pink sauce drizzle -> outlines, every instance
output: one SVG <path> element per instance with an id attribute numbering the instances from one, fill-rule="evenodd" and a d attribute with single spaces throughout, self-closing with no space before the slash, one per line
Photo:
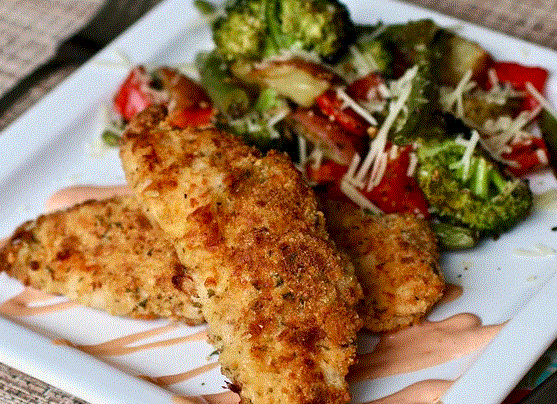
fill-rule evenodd
<path id="1" fill-rule="evenodd" d="M 181 326 L 180 324 L 172 323 L 171 324 L 136 333 L 113 339 L 103 343 L 91 345 L 76 345 L 67 340 L 59 339 L 52 341 L 56 344 L 71 346 L 85 352 L 95 356 L 118 356 L 125 355 L 145 350 L 174 345 L 195 341 L 207 340 L 207 332 L 203 330 L 187 336 L 175 338 L 166 339 L 149 343 L 130 346 L 134 343 L 152 337 L 167 333 Z"/>
<path id="2" fill-rule="evenodd" d="M 235 393 L 230 391 L 226 391 L 226 392 L 207 395 L 202 396 L 211 404 L 236 404 L 240 402 L 240 397 Z"/>
<path id="3" fill-rule="evenodd" d="M 176 404 L 237 404 L 240 402 L 240 398 L 238 394 L 237 394 L 229 390 L 221 393 L 210 394 L 196 397 L 194 396 L 187 397 L 185 396 L 174 396 L 172 401 Z"/>
<path id="4" fill-rule="evenodd" d="M 360 355 L 358 362 L 350 371 L 349 380 L 354 381 L 377 378 L 415 371 L 434 366 L 457 358 L 474 351 L 484 346 L 500 331 L 504 324 L 482 326 L 481 321 L 477 316 L 467 313 L 461 313 L 438 322 L 426 321 L 394 333 L 381 336 L 380 341 L 372 352 Z"/>
<path id="5" fill-rule="evenodd" d="M 437 303 L 437 305 L 440 305 L 448 303 L 457 300 L 463 294 L 463 290 L 462 286 L 453 284 L 446 284 L 445 289 L 441 298 Z"/>
<path id="6" fill-rule="evenodd" d="M 140 376 L 142 378 L 162 387 L 170 385 L 175 384 L 188 380 L 192 378 L 210 371 L 218 367 L 220 363 L 216 362 L 213 362 L 197 368 L 192 369 L 188 371 L 175 374 L 155 377 L 145 376 Z"/>
<path id="7" fill-rule="evenodd" d="M 426 321 L 395 333 L 383 335 L 375 349 L 370 353 L 359 355 L 359 363 L 352 368 L 349 377 L 349 381 L 355 381 L 382 377 L 419 370 L 452 360 L 485 346 L 500 330 L 505 324 L 482 326 L 480 319 L 475 315 L 463 313 L 438 322 Z M 142 339 L 168 332 L 179 325 L 173 324 L 143 332 L 130 335 L 95 345 L 76 345 L 64 340 L 55 340 L 54 343 L 69 345 L 98 356 L 123 355 L 142 350 L 205 339 L 207 336 L 205 330 L 187 337 L 175 338 L 134 346 L 129 345 Z M 426 380 L 409 386 L 391 395 L 366 404 L 434 404 L 455 381 L 446 380 Z M 54 194 L 46 203 L 46 211 L 61 209 L 86 200 L 107 198 L 116 195 L 126 195 L 132 193 L 126 185 L 119 186 L 79 186 L 63 189 Z M 75 306 L 72 302 L 33 307 L 28 306 L 33 302 L 46 300 L 51 297 L 29 288 L 19 295 L 0 305 L 0 312 L 13 316 L 37 315 L 60 310 Z M 200 396 L 173 396 L 173 402 L 177 404 L 239 404 L 239 395 L 230 391 L 225 392 Z M 159 385 L 164 386 L 181 382 L 214 369 L 219 363 L 209 364 L 177 374 L 156 377 L 138 376 Z M 448 284 L 444 296 L 438 305 L 457 299 L 462 293 L 462 287 Z M 7 240 L 0 240 L 0 245 Z"/>
<path id="8" fill-rule="evenodd" d="M 25 288 L 21 293 L 0 304 L 0 313 L 9 316 L 33 316 L 66 310 L 77 306 L 77 304 L 71 301 L 67 301 L 58 303 L 37 305 L 37 303 L 42 303 L 52 299 L 52 296 L 32 288 Z"/>
<path id="9" fill-rule="evenodd" d="M 45 206 L 46 211 L 50 212 L 55 210 L 62 209 L 87 200 L 94 199 L 100 200 L 120 195 L 128 195 L 132 193 L 131 189 L 126 185 L 104 186 L 86 186 L 77 186 L 65 188 L 60 190 L 55 193 L 46 201 Z"/>

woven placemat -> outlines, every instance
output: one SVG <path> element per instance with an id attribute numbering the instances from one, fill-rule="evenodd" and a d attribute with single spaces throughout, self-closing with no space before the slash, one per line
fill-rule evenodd
<path id="1" fill-rule="evenodd" d="M 460 0 L 456 1 L 440 0 L 406 0 L 406 2 L 411 3 L 443 13 L 454 17 L 499 31 L 547 47 L 557 50 L 557 2 L 553 0 L 532 0 L 520 1 L 498 0 Z"/>
<path id="2" fill-rule="evenodd" d="M 104 0 L 71 1 L 49 0 L 0 0 L 0 96 L 18 83 L 18 82 L 54 56 L 58 47 L 63 41 L 83 27 L 98 11 Z"/>
<path id="3" fill-rule="evenodd" d="M 38 404 L 68 404 L 72 403 L 77 404 L 87 404 L 86 402 L 25 374 L 5 365 L 0 363 L 0 403 L 23 404 L 27 404 L 31 403 Z"/>
<path id="4" fill-rule="evenodd" d="M 85 61 L 161 0 L 0 0 L 0 131 L 37 102 L 40 98 L 63 80 Z"/>

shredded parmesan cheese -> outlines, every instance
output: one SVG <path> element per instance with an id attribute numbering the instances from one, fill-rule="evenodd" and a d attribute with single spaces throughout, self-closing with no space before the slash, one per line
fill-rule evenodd
<path id="1" fill-rule="evenodd" d="M 418 158 L 416 154 L 417 153 L 410 153 L 409 155 L 410 159 L 409 164 L 406 175 L 409 177 L 413 177 L 418 164 Z"/>
<path id="2" fill-rule="evenodd" d="M 376 214 L 380 214 L 385 213 L 381 209 L 369 201 L 369 199 L 362 195 L 356 187 L 352 184 L 347 181 L 342 180 L 340 186 L 342 192 L 350 198 L 350 199 L 361 207 L 369 210 Z"/>
<path id="3" fill-rule="evenodd" d="M 468 69 L 452 92 L 445 87 L 442 87 L 439 101 L 442 107 L 445 112 L 454 112 L 457 117 L 461 118 L 464 116 L 463 99 L 463 95 L 473 89 L 476 85 L 475 81 L 471 81 L 472 74 L 472 70 Z"/>
<path id="4" fill-rule="evenodd" d="M 389 132 L 396 119 L 403 109 L 412 91 L 412 81 L 419 70 L 417 65 L 407 71 L 398 81 L 396 85 L 398 96 L 395 100 L 391 100 L 389 107 L 389 112 L 384 122 L 381 126 L 375 138 L 370 144 L 370 148 L 359 170 L 352 175 L 345 175 L 346 180 L 355 186 L 362 189 L 367 186 L 370 189 L 379 184 L 385 171 L 387 159 L 385 152 L 385 148 L 387 141 Z M 368 179 L 365 178 L 370 174 Z"/>
<path id="5" fill-rule="evenodd" d="M 536 149 L 536 154 L 538 158 L 538 161 L 543 165 L 547 165 L 549 164 L 549 160 L 546 152 L 542 149 Z"/>
<path id="6" fill-rule="evenodd" d="M 279 110 L 276 114 L 270 117 L 267 122 L 267 127 L 270 133 L 272 138 L 280 138 L 281 134 L 275 129 L 275 125 L 281 121 L 289 115 L 290 111 L 287 107 L 283 109 Z"/>
<path id="7" fill-rule="evenodd" d="M 499 80 L 496 72 L 494 68 L 489 68 L 487 73 L 489 81 L 492 87 L 496 87 L 499 86 Z"/>
<path id="8" fill-rule="evenodd" d="M 553 108 L 547 99 L 529 82 L 528 81 L 525 85 L 527 90 L 540 104 L 543 108 L 555 118 L 557 119 L 557 113 Z"/>
<path id="9" fill-rule="evenodd" d="M 315 147 L 308 157 L 308 161 L 312 162 L 311 163 L 311 168 L 316 171 L 320 169 L 323 160 L 324 154 L 322 149 L 318 147 Z"/>
<path id="10" fill-rule="evenodd" d="M 363 108 L 355 101 L 339 86 L 336 90 L 337 96 L 345 103 L 345 107 L 349 107 L 355 112 L 363 118 L 372 125 L 377 126 L 378 124 L 375 118 L 367 111 Z"/>
<path id="11" fill-rule="evenodd" d="M 387 99 L 392 97 L 391 91 L 389 89 L 386 84 L 382 83 L 381 82 L 378 86 L 378 90 L 381 97 Z"/>
<path id="12" fill-rule="evenodd" d="M 361 158 L 357 152 L 353 156 L 346 174 L 344 175 L 348 178 L 353 178 L 355 174 L 359 164 L 361 160 Z"/>
<path id="13" fill-rule="evenodd" d="M 299 159 L 299 163 L 302 167 L 303 166 L 305 165 L 308 159 L 307 154 L 307 142 L 304 136 L 298 136 Z"/>
<path id="14" fill-rule="evenodd" d="M 361 77 L 365 76 L 374 70 L 378 70 L 377 65 L 374 60 L 371 60 L 372 67 L 360 51 L 356 45 L 352 45 L 348 48 L 353 58 L 353 66 L 356 71 L 357 77 Z"/>
<path id="15" fill-rule="evenodd" d="M 460 137 L 455 139 L 455 143 L 465 146 L 466 148 L 462 158 L 460 161 L 450 165 L 449 168 L 454 169 L 458 168 L 463 167 L 462 181 L 468 180 L 470 170 L 471 162 L 471 158 L 474 150 L 479 140 L 480 136 L 478 131 L 474 130 L 473 129 L 471 138 L 468 141 Z"/>
<path id="16" fill-rule="evenodd" d="M 509 144 L 514 144 L 523 142 L 533 136 L 525 127 L 541 112 L 541 107 L 531 111 L 523 111 L 514 119 L 508 116 L 501 116 L 495 121 L 490 119 L 485 121 L 482 129 L 487 136 L 484 138 L 482 143 L 493 157 L 501 161 L 502 155 L 512 150 Z"/>

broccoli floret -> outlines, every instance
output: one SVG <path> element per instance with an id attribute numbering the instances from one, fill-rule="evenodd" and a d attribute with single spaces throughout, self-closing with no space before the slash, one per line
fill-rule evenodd
<path id="1" fill-rule="evenodd" d="M 233 6 L 227 7 L 226 12 L 226 16 L 216 20 L 213 27 L 213 39 L 220 54 L 228 60 L 233 60 L 239 57 L 253 59 L 260 57 L 263 51 L 265 41 L 264 34 L 266 27 L 264 15 L 265 5 L 264 1 L 260 0 L 240 0 Z"/>
<path id="2" fill-rule="evenodd" d="M 404 143 L 412 136 L 419 124 L 427 121 L 432 113 L 438 97 L 437 79 L 438 59 L 437 45 L 436 40 L 440 29 L 430 20 L 425 19 L 401 24 L 388 25 L 382 30 L 380 25 L 374 33 L 367 34 L 374 38 L 373 42 L 380 44 L 380 49 L 391 57 L 392 62 L 386 72 L 391 81 L 391 91 L 396 98 L 397 94 L 397 87 L 411 71 L 416 73 L 412 75 L 411 85 L 411 91 L 404 106 L 403 111 L 397 118 L 391 138 L 396 143 Z"/>
<path id="3" fill-rule="evenodd" d="M 397 119 L 395 126 L 396 130 L 392 139 L 394 143 L 405 143 L 412 135 L 421 122 L 426 122 L 430 117 L 433 111 L 433 107 L 437 99 L 437 92 L 428 66 L 424 65 L 420 66 L 418 64 L 416 73 L 411 82 L 412 88 L 401 115 Z"/>
<path id="4" fill-rule="evenodd" d="M 242 59 L 259 60 L 286 50 L 298 49 L 316 53 L 327 61 L 331 61 L 345 49 L 348 43 L 353 41 L 353 28 L 347 8 L 334 0 L 237 0 L 226 7 L 226 15 L 216 20 L 213 29 L 213 36 L 217 49 L 227 61 Z"/>
<path id="5" fill-rule="evenodd" d="M 498 234 L 508 230 L 528 214 L 532 205 L 532 195 L 527 183 L 523 180 L 505 177 L 497 166 L 476 150 L 469 157 L 470 148 L 466 146 L 466 142 L 458 138 L 441 141 L 431 139 L 421 144 L 417 151 L 419 166 L 417 170 L 417 180 L 429 203 L 439 217 L 452 223 L 464 225 L 483 234 Z"/>
<path id="6" fill-rule="evenodd" d="M 548 148 L 549 152 L 550 163 L 553 167 L 557 167 L 555 159 L 557 155 L 557 117 L 552 113 L 545 109 L 540 113 L 540 119 L 539 123 L 542 134 Z"/>
<path id="7" fill-rule="evenodd" d="M 389 71 L 393 58 L 391 52 L 386 47 L 384 43 L 376 38 L 370 39 L 361 38 L 361 40 L 357 41 L 356 45 L 361 54 L 370 67 L 371 72 L 375 71 L 380 72 L 386 75 L 390 75 Z"/>
<path id="8" fill-rule="evenodd" d="M 201 52 L 196 55 L 195 64 L 199 71 L 200 78 L 200 82 L 213 102 L 220 112 L 233 119 L 240 117 L 248 111 L 252 102 L 249 92 L 241 82 L 231 74 L 223 60 L 214 52 Z"/>
<path id="9" fill-rule="evenodd" d="M 358 36 L 354 44 L 350 45 L 349 50 L 336 65 L 336 70 L 344 76 L 347 81 L 352 81 L 370 74 L 371 73 L 379 73 L 384 77 L 390 76 L 393 57 L 391 52 L 386 46 L 385 42 L 376 38 L 372 33 Z"/>
<path id="10" fill-rule="evenodd" d="M 451 251 L 468 249 L 473 247 L 476 245 L 478 238 L 477 232 L 467 227 L 452 224 L 444 222 L 432 221 L 431 224 L 433 230 L 438 239 L 439 245 L 442 249 Z"/>
<path id="11" fill-rule="evenodd" d="M 437 40 L 441 30 L 431 19 L 423 19 L 401 24 L 393 24 L 388 26 L 381 34 L 379 38 L 387 44 L 395 54 L 395 60 L 403 65 L 400 67 L 405 70 L 409 65 L 422 64 L 432 64 L 433 59 L 439 59 L 438 50 L 438 44 Z"/>
<path id="12" fill-rule="evenodd" d="M 259 93 L 252 109 L 240 118 L 221 123 L 224 128 L 242 138 L 246 143 L 254 146 L 263 151 L 267 151 L 272 148 L 281 150 L 287 147 L 288 140 L 283 138 L 280 134 L 282 124 L 282 120 L 290 111 L 286 100 L 280 96 L 273 89 L 265 88 Z"/>

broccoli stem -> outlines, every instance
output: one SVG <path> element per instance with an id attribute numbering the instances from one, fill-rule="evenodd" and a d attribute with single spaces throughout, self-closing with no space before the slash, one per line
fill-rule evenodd
<path id="1" fill-rule="evenodd" d="M 268 29 L 272 42 L 275 46 L 274 49 L 277 54 L 279 49 L 289 49 L 292 43 L 291 38 L 283 33 L 282 31 L 279 14 L 280 14 L 280 2 L 277 0 L 267 0 L 265 7 L 265 17 Z"/>
<path id="2" fill-rule="evenodd" d="M 210 2 L 206 0 L 194 0 L 193 4 L 196 9 L 203 15 L 209 15 L 215 12 L 217 10 L 216 9 L 215 5 Z"/>
<path id="3" fill-rule="evenodd" d="M 506 188 L 509 182 L 505 180 L 496 169 L 492 168 L 491 168 L 489 173 L 491 182 L 497 188 L 498 192 L 498 193 L 502 193 Z"/>
<path id="4" fill-rule="evenodd" d="M 106 129 L 102 134 L 102 139 L 106 145 L 112 147 L 116 147 L 120 145 L 121 140 L 121 136 L 113 131 Z"/>
<path id="5" fill-rule="evenodd" d="M 254 109 L 260 112 L 264 112 L 275 106 L 277 102 L 277 95 L 278 95 L 277 91 L 271 88 L 264 88 L 259 94 L 254 106 Z"/>
<path id="6" fill-rule="evenodd" d="M 202 85 L 218 110 L 234 119 L 244 115 L 250 107 L 251 101 L 247 91 L 243 87 L 236 85 L 232 77 L 229 73 L 222 60 L 218 56 L 213 53 L 200 53 L 196 59 L 196 64 L 200 73 L 200 80 Z"/>
<path id="7" fill-rule="evenodd" d="M 441 247 L 445 250 L 458 250 L 467 249 L 475 246 L 477 239 L 475 232 L 469 228 L 461 226 L 452 225 L 447 223 L 437 222 L 432 222 L 432 228 L 438 239 Z"/>
<path id="8" fill-rule="evenodd" d="M 472 157 L 470 161 L 470 167 L 466 176 L 464 176 L 464 169 L 462 164 L 455 165 L 457 168 L 453 170 L 455 178 L 459 179 L 464 184 L 470 184 L 470 189 L 473 194 L 478 197 L 485 200 L 489 199 L 491 184 L 495 187 L 497 194 L 503 192 L 506 188 L 508 183 L 494 167 L 483 157 Z"/>
<path id="9" fill-rule="evenodd" d="M 477 161 L 473 178 L 473 185 L 472 190 L 475 195 L 483 199 L 487 199 L 489 190 L 490 179 L 487 162 L 485 159 L 481 158 L 479 159 L 473 159 Z"/>
<path id="10" fill-rule="evenodd" d="M 555 157 L 557 154 L 557 119 L 554 112 L 550 112 L 544 109 L 541 113 L 541 117 L 539 121 L 541 131 L 544 139 L 547 145 L 549 152 L 550 161 L 553 166 L 555 166 Z"/>

